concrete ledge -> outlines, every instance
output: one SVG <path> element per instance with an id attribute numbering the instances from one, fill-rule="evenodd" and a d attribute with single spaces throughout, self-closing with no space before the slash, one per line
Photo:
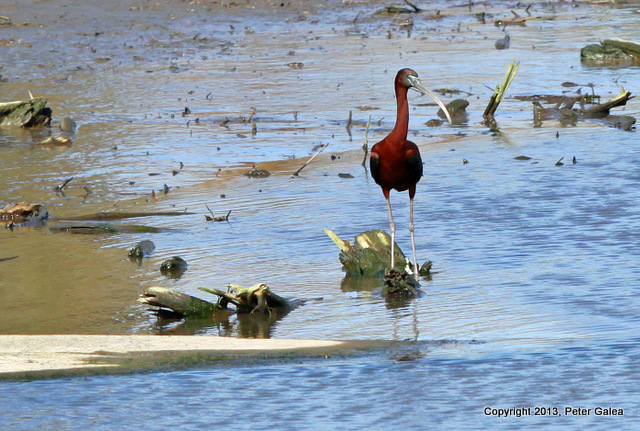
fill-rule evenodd
<path id="1" fill-rule="evenodd" d="M 345 341 L 278 339 L 246 339 L 206 336 L 113 335 L 0 335 L 0 380 L 15 379 L 46 378 L 86 374 L 108 374 L 141 371 L 161 368 L 186 366 L 222 361 L 229 363 L 240 358 L 251 359 L 263 359 L 308 356 L 322 357 L 331 354 L 352 354 L 359 351 L 386 346 L 394 343 L 378 341 Z"/>

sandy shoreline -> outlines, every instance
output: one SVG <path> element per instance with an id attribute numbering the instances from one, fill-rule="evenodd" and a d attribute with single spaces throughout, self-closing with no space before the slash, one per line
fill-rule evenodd
<path id="1" fill-rule="evenodd" d="M 165 336 L 143 335 L 0 335 L 0 380 L 28 378 L 48 378 L 88 374 L 112 374 L 148 370 L 160 367 L 167 368 L 243 358 L 253 360 L 290 357 L 322 357 L 332 354 L 346 354 L 383 346 L 386 342 L 278 339 L 245 339 L 222 337 Z"/>

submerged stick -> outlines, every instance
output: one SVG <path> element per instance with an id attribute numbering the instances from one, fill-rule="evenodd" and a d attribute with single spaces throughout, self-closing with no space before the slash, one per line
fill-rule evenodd
<path id="1" fill-rule="evenodd" d="M 367 157 L 368 155 L 368 135 L 370 127 L 371 119 L 371 115 L 369 115 L 366 127 L 364 142 L 363 146 L 362 146 L 364 153 L 363 161 L 362 162 L 362 166 L 365 166 Z"/>
<path id="2" fill-rule="evenodd" d="M 255 107 L 252 107 L 252 111 L 249 116 L 245 122 L 248 123 L 250 123 L 257 110 Z"/>
<path id="3" fill-rule="evenodd" d="M 301 171 L 321 152 L 329 145 L 329 143 L 325 143 L 313 156 L 310 157 L 308 161 L 301 166 L 293 175 L 296 176 L 298 176 Z"/>
<path id="4" fill-rule="evenodd" d="M 211 215 L 211 216 L 209 219 L 208 216 L 206 216 L 204 217 L 208 220 L 207 221 L 213 220 L 215 218 L 215 214 L 212 211 L 205 202 L 205 206 Z"/>
<path id="5" fill-rule="evenodd" d="M 409 0 L 404 0 L 406 4 L 413 8 L 415 13 L 417 13 L 421 11 L 422 9 L 418 7 Z"/>
<path id="6" fill-rule="evenodd" d="M 502 84 L 497 86 L 483 114 L 483 118 L 489 118 L 493 117 L 506 91 L 514 79 L 519 67 L 519 62 L 516 63 L 515 58 L 510 64 L 508 68 L 504 78 Z"/>
<path id="7" fill-rule="evenodd" d="M 62 184 L 58 185 L 54 188 L 54 191 L 58 192 L 63 193 L 63 190 L 67 185 L 70 182 L 75 178 L 73 177 L 71 177 L 63 182 Z"/>

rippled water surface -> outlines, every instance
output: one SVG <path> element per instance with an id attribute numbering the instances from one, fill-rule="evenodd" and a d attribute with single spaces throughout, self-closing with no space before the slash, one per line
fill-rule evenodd
<path id="1" fill-rule="evenodd" d="M 27 99 L 27 91 L 47 98 L 54 113 L 54 128 L 40 131 L 0 130 L 0 203 L 42 202 L 53 216 L 48 228 L 0 230 L 0 257 L 20 256 L 0 263 L 0 333 L 160 333 L 291 338 L 412 340 L 417 343 L 411 354 L 389 352 L 312 362 L 261 363 L 139 375 L 0 384 L 0 421 L 6 429 L 121 429 L 145 423 L 145 428 L 235 426 L 246 429 L 529 428 L 570 426 L 589 429 L 634 428 L 638 423 L 638 327 L 640 268 L 638 256 L 640 160 L 636 133 L 587 122 L 567 127 L 554 120 L 534 128 L 531 102 L 514 97 L 593 90 L 606 101 L 624 89 L 639 93 L 638 67 L 588 67 L 580 64 L 579 48 L 610 36 L 640 41 L 638 4 L 534 3 L 525 26 L 496 27 L 493 20 L 529 15 L 518 5 L 507 2 L 430 4 L 421 15 L 375 16 L 384 3 L 293 4 L 247 3 L 225 8 L 213 3 L 134 3 L 49 5 L 30 8 L 0 7 L 17 25 L 2 28 L 2 100 Z M 381 280 L 362 288 L 344 281 L 337 249 L 322 230 L 328 227 L 346 239 L 369 229 L 388 228 L 387 211 L 379 188 L 360 164 L 367 120 L 371 115 L 370 144 L 384 137 L 394 122 L 393 76 L 401 67 L 413 67 L 431 88 L 458 88 L 470 103 L 467 124 L 427 127 L 436 109 L 416 93 L 410 93 L 411 139 L 419 145 L 426 168 L 415 201 L 418 258 L 435 262 L 433 278 L 422 282 L 424 296 L 396 309 L 378 295 Z M 251 285 L 260 281 L 286 297 L 315 298 L 270 326 L 248 324 L 232 317 L 228 322 L 159 322 L 134 300 L 149 286 L 160 285 L 205 298 L 198 286 L 222 288 L 228 283 Z M 194 214 L 171 218 L 156 216 L 122 222 L 166 228 L 157 234 L 73 235 L 52 230 L 64 217 L 111 210 L 127 211 L 188 211 Z M 624 408 L 625 417 L 496 418 L 483 415 L 484 407 L 569 406 Z M 496 115 L 499 132 L 482 125 L 482 111 L 513 57 L 520 61 L 520 71 Z M 33 145 L 53 133 L 63 116 L 71 116 L 80 124 L 69 149 L 50 149 Z M 392 193 L 400 247 L 410 252 L 407 195 Z M 190 267 L 180 279 L 170 281 L 157 271 L 162 260 L 181 255 Z M 155 241 L 156 253 L 138 266 L 127 259 L 127 250 L 143 238 Z M 325 142 L 330 146 L 296 178 L 291 175 Z M 205 222 L 206 203 L 218 216 L 232 210 L 229 223 Z M 255 164 L 273 173 L 269 178 L 253 179 L 241 175 Z M 512 37 L 510 50 L 495 51 L 494 42 L 506 32 Z M 634 99 L 615 113 L 639 116 L 638 102 Z M 64 195 L 54 191 L 55 186 L 72 177 Z M 243 412 L 243 422 L 228 412 Z"/>

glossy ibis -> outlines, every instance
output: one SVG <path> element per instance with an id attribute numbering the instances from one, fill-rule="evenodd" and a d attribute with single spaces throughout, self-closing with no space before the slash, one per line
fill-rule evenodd
<path id="1" fill-rule="evenodd" d="M 407 139 L 409 119 L 409 110 L 407 96 L 408 90 L 412 88 L 431 97 L 442 109 L 450 124 L 452 120 L 445 105 L 431 90 L 421 83 L 416 72 L 410 69 L 406 68 L 399 71 L 395 78 L 395 91 L 397 102 L 397 116 L 394 128 L 384 139 L 373 146 L 370 158 L 370 166 L 372 177 L 381 188 L 387 203 L 390 223 L 391 237 L 391 268 L 395 267 L 394 247 L 395 243 L 395 227 L 389 197 L 390 190 L 394 189 L 400 192 L 409 190 L 410 210 L 409 229 L 411 237 L 414 264 L 416 278 L 419 274 L 414 233 L 413 202 L 416 190 L 416 186 L 423 174 L 423 165 L 419 150 L 416 144 Z"/>

